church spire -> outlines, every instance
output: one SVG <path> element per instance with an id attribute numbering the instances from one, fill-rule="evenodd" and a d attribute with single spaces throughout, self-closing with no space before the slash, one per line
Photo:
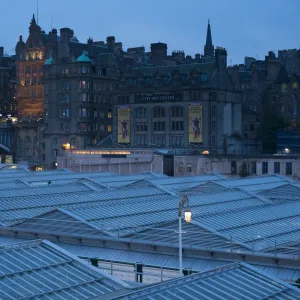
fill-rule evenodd
<path id="1" fill-rule="evenodd" d="M 209 57 L 213 57 L 214 55 L 214 47 L 212 43 L 212 38 L 211 31 L 210 20 L 208 19 L 207 33 L 206 38 L 206 43 L 204 47 L 204 56 Z"/>
<path id="2" fill-rule="evenodd" d="M 36 24 L 35 15 L 34 13 L 31 21 L 31 24 Z"/>

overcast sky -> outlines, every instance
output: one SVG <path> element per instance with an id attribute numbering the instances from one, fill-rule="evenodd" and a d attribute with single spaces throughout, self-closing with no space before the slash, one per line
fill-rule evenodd
<path id="1" fill-rule="evenodd" d="M 208 18 L 211 20 L 213 45 L 225 47 L 228 51 L 228 63 L 242 63 L 245 56 L 251 56 L 263 59 L 265 54 L 270 50 L 275 50 L 291 48 L 300 48 L 300 0 L 159 0 L 39 0 L 39 25 L 47 32 L 53 27 L 59 29 L 63 27 L 71 27 L 81 42 L 86 42 L 88 37 L 92 37 L 95 41 L 105 40 L 107 36 L 114 35 L 117 41 L 121 41 L 125 50 L 129 47 L 145 46 L 147 51 L 151 43 L 160 41 L 168 44 L 168 52 L 170 53 L 174 50 L 184 50 L 187 55 L 192 55 L 203 51 Z M 19 35 L 23 35 L 27 40 L 29 23 L 33 13 L 36 13 L 36 6 L 37 0 L 1 0 L 0 33 L 0 45 L 4 46 L 8 53 L 12 54 Z"/>

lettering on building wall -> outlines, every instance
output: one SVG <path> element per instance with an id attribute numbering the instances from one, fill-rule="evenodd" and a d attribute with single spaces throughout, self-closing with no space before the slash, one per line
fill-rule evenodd
<path id="1" fill-rule="evenodd" d="M 189 131 L 189 142 L 192 143 L 201 143 L 203 142 L 202 131 L 202 105 L 199 103 L 190 103 L 189 106 L 189 127 L 188 125 Z"/>
<path id="2" fill-rule="evenodd" d="M 175 101 L 180 101 L 182 98 L 183 97 L 179 94 L 177 95 L 141 95 L 136 96 L 136 102 L 140 102 L 140 101 L 145 103 L 146 102 L 152 102 Z"/>
<path id="3" fill-rule="evenodd" d="M 130 107 L 128 106 L 119 106 L 118 109 L 118 143 L 130 143 Z"/>

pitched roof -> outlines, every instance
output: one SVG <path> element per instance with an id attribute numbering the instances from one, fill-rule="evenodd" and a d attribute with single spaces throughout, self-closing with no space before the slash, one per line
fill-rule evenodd
<path id="1" fill-rule="evenodd" d="M 207 76 L 207 81 L 211 81 L 210 80 L 216 69 L 216 63 L 213 62 L 209 63 L 201 63 L 183 64 L 179 65 L 159 66 L 149 67 L 133 68 L 132 71 L 136 75 L 141 72 L 150 74 L 154 74 L 158 71 L 162 73 L 167 73 L 171 74 L 175 70 L 177 70 L 183 74 L 185 73 L 189 73 L 193 70 L 198 69 L 196 70 L 200 73 L 206 73 L 208 77 Z"/>
<path id="2" fill-rule="evenodd" d="M 77 59 L 76 62 L 91 62 L 91 61 L 87 53 L 87 52 L 84 51 Z"/>
<path id="3" fill-rule="evenodd" d="M 290 80 L 287 72 L 285 68 L 283 67 L 285 66 L 281 66 L 279 70 L 279 72 L 275 81 L 277 83 L 288 83 Z"/>
<path id="4" fill-rule="evenodd" d="M 237 263 L 209 271 L 200 273 L 194 275 L 182 277 L 164 282 L 159 284 L 155 284 L 145 288 L 138 289 L 137 291 L 122 295 L 108 297 L 105 299 L 137 299 L 141 300 L 152 299 L 163 299 L 167 300 L 186 299 L 238 299 L 250 300 L 257 299 L 272 299 L 276 300 L 283 299 L 300 299 L 300 290 L 278 279 L 272 277 L 245 263 Z"/>
<path id="5" fill-rule="evenodd" d="M 1 279 L 0 288 L 0 299 L 67 299 L 71 300 L 78 299 L 88 299 L 107 294 L 130 287 L 121 281 L 120 281 L 92 266 L 82 261 L 68 252 L 50 242 L 38 240 L 8 246 L 0 247 L 0 254 L 1 264 L 0 275 Z"/>

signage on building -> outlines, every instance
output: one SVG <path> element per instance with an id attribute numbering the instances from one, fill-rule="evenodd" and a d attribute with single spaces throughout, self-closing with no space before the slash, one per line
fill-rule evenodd
<path id="1" fill-rule="evenodd" d="M 118 143 L 130 143 L 130 107 L 128 106 L 119 106 L 118 109 Z"/>
<path id="2" fill-rule="evenodd" d="M 177 101 L 181 101 L 182 99 L 182 95 L 180 94 L 173 94 L 165 95 L 159 94 L 161 95 L 142 95 L 136 96 L 136 98 L 137 102 L 141 101 L 142 102 L 160 102 Z"/>
<path id="3" fill-rule="evenodd" d="M 202 143 L 203 139 L 202 134 L 202 105 L 199 103 L 190 103 L 189 106 L 189 127 L 188 125 L 189 131 L 189 143 Z"/>

